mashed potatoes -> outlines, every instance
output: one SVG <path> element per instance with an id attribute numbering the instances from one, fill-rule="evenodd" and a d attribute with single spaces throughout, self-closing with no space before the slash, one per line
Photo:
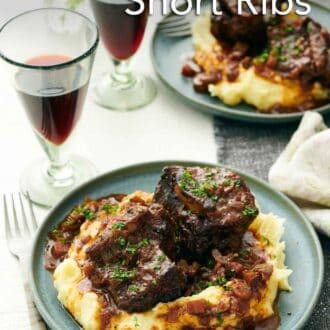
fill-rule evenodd
<path id="1" fill-rule="evenodd" d="M 320 83 L 315 82 L 312 88 L 307 90 L 302 87 L 300 81 L 296 80 L 289 80 L 277 75 L 270 80 L 256 74 L 253 66 L 247 69 L 240 65 L 239 70 L 239 77 L 233 82 L 228 81 L 224 74 L 222 79 L 219 83 L 209 85 L 209 92 L 213 97 L 217 97 L 227 104 L 233 106 L 245 102 L 255 107 L 260 111 L 267 112 L 274 106 L 293 108 L 311 100 L 312 99 L 318 101 L 329 99 L 330 91 L 322 87 Z M 218 41 L 214 38 L 210 31 L 210 14 L 204 14 L 198 18 L 192 29 L 193 33 L 193 40 L 195 48 L 195 61 L 207 72 L 214 67 L 221 69 L 225 72 L 227 63 L 226 59 L 219 61 L 217 56 L 221 50 L 221 46 Z"/>
<path id="2" fill-rule="evenodd" d="M 98 295 L 86 284 L 85 277 L 80 267 L 85 259 L 85 251 L 95 240 L 102 229 L 97 217 L 95 220 L 86 222 L 82 225 L 80 233 L 71 246 L 68 257 L 57 267 L 53 275 L 54 285 L 58 292 L 58 299 L 82 326 L 85 330 L 101 330 L 101 306 Z M 117 315 L 112 317 L 107 329 L 126 330 L 142 329 L 149 330 L 182 329 L 182 326 L 201 327 L 201 320 L 197 316 L 187 312 L 187 306 L 194 301 L 204 301 L 207 308 L 216 307 L 226 294 L 224 287 L 218 286 L 210 286 L 198 294 L 192 296 L 184 297 L 168 303 L 160 303 L 150 310 L 142 313 L 133 313 L 121 312 Z M 285 255 L 285 243 L 280 241 L 284 229 L 282 220 L 271 214 L 260 214 L 254 221 L 249 228 L 259 240 L 258 244 L 264 248 L 266 252 L 267 263 L 273 265 L 273 272 L 268 281 L 266 289 L 261 289 L 261 300 L 251 299 L 248 314 L 253 317 L 257 315 L 266 318 L 274 314 L 273 306 L 279 290 L 291 290 L 287 280 L 292 270 L 287 269 L 284 263 Z M 240 319 L 236 314 L 221 315 L 221 321 L 215 317 L 209 321 L 209 325 L 221 329 L 227 325 L 236 326 Z M 152 195 L 140 192 L 136 192 L 123 200 L 122 205 L 134 196 L 147 201 L 151 201 Z M 81 247 L 81 237 L 90 237 L 89 241 Z M 169 323 L 170 314 L 172 315 Z"/>

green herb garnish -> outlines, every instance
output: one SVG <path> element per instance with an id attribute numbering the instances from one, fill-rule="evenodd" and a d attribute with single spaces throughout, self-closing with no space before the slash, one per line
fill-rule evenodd
<path id="1" fill-rule="evenodd" d="M 234 186 L 237 188 L 239 188 L 241 185 L 241 180 L 237 179 L 239 180 L 235 180 L 234 182 Z"/>
<path id="2" fill-rule="evenodd" d="M 285 27 L 285 32 L 288 33 L 292 33 L 294 31 L 294 27 L 291 25 L 289 25 Z"/>
<path id="3" fill-rule="evenodd" d="M 262 235 L 261 238 L 262 243 L 266 244 L 264 245 L 269 245 L 270 243 L 269 239 L 266 237 Z"/>
<path id="4" fill-rule="evenodd" d="M 120 246 L 121 247 L 123 248 L 126 247 L 127 243 L 125 239 L 126 238 L 120 237 L 119 236 L 116 240 L 116 241 Z"/>
<path id="5" fill-rule="evenodd" d="M 223 285 L 227 283 L 227 281 L 226 277 L 222 276 L 220 277 L 218 277 L 216 281 L 218 285 L 222 286 Z"/>
<path id="6" fill-rule="evenodd" d="M 130 271 L 123 270 L 118 267 L 119 268 L 115 268 L 113 271 L 112 279 L 116 279 L 122 281 L 128 280 L 136 275 L 136 271 L 135 269 Z"/>
<path id="7" fill-rule="evenodd" d="M 193 190 L 192 193 L 193 195 L 197 197 L 201 197 L 202 198 L 207 196 L 207 192 L 203 189 L 201 188 L 197 188 Z"/>
<path id="8" fill-rule="evenodd" d="M 144 247 L 149 245 L 149 239 L 147 238 L 143 238 L 145 239 L 141 239 L 143 240 L 139 243 L 139 247 Z"/>
<path id="9" fill-rule="evenodd" d="M 230 186 L 231 184 L 231 180 L 229 179 L 225 179 L 222 183 L 223 186 Z"/>
<path id="10" fill-rule="evenodd" d="M 137 251 L 139 248 L 139 247 L 135 245 L 131 245 L 129 244 L 126 248 L 127 253 L 132 254 L 130 255 L 134 255 Z"/>
<path id="11" fill-rule="evenodd" d="M 215 314 L 217 319 L 219 323 L 220 326 L 223 322 L 222 315 L 222 313 L 220 312 L 216 312 L 216 314 Z"/>
<path id="12" fill-rule="evenodd" d="M 86 209 L 82 211 L 83 214 L 87 220 L 91 220 L 95 218 L 96 216 L 94 212 L 93 213 L 90 209 Z"/>
<path id="13" fill-rule="evenodd" d="M 112 229 L 116 229 L 121 230 L 125 228 L 126 224 L 122 222 L 117 222 L 119 223 L 116 223 L 112 225 Z"/>
<path id="14" fill-rule="evenodd" d="M 118 204 L 112 205 L 108 203 L 104 204 L 104 205 L 102 209 L 108 213 L 108 214 L 113 215 L 117 213 L 119 209 L 119 205 Z"/>
<path id="15" fill-rule="evenodd" d="M 245 216 L 252 217 L 256 217 L 258 213 L 258 210 L 256 208 L 248 206 L 245 206 L 244 211 L 243 209 L 242 214 Z"/>
<path id="16" fill-rule="evenodd" d="M 134 316 L 133 319 L 135 328 L 139 327 L 140 326 L 138 322 L 137 316 Z"/>
<path id="17" fill-rule="evenodd" d="M 213 260 L 212 258 L 207 261 L 207 266 L 209 269 L 213 269 L 214 268 L 216 263 L 214 259 Z"/>
<path id="18" fill-rule="evenodd" d="M 307 32 L 310 33 L 314 32 L 313 31 L 313 29 L 311 25 L 309 23 L 307 27 Z"/>
<path id="19" fill-rule="evenodd" d="M 235 270 L 231 269 L 231 270 L 226 271 L 226 278 L 229 279 L 233 278 L 234 277 L 236 273 Z"/>
<path id="20" fill-rule="evenodd" d="M 134 292 L 138 292 L 139 290 L 139 286 L 135 284 L 131 284 L 128 288 L 129 291 Z"/>
<path id="21" fill-rule="evenodd" d="M 159 256 L 157 260 L 160 262 L 164 262 L 166 258 L 164 255 L 160 255 L 162 256 Z"/>
<path id="22" fill-rule="evenodd" d="M 268 22 L 270 25 L 274 25 L 273 26 L 277 24 L 277 18 L 274 16 L 270 16 L 268 19 Z"/>
<path id="23" fill-rule="evenodd" d="M 182 179 L 180 180 L 179 185 L 182 189 L 186 191 L 187 189 L 188 191 L 188 186 L 193 180 L 191 174 L 187 171 L 185 170 L 182 175 Z"/>
<path id="24" fill-rule="evenodd" d="M 261 54 L 261 55 L 258 56 L 255 61 L 258 63 L 264 63 L 268 60 L 269 54 L 269 49 L 267 48 L 265 48 Z"/>

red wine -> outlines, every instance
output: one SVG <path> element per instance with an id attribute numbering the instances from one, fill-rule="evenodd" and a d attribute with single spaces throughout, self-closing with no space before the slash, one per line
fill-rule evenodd
<path id="1" fill-rule="evenodd" d="M 78 64 L 57 70 L 30 70 L 23 69 L 16 74 L 16 86 L 18 93 L 22 99 L 23 105 L 30 121 L 36 132 L 55 145 L 60 145 L 64 143 L 70 135 L 80 117 L 86 94 L 88 85 L 88 75 L 79 64 Z M 37 66 L 48 66 L 67 62 L 70 58 L 60 55 L 46 55 L 33 58 L 25 63 Z"/>
<path id="2" fill-rule="evenodd" d="M 140 8 L 139 4 L 130 0 L 91 0 L 91 4 L 93 9 L 94 15 L 100 30 L 101 37 L 105 46 L 112 56 L 120 60 L 128 59 L 130 57 L 137 51 L 142 41 L 148 17 L 148 0 L 144 1 L 145 5 L 145 9 L 143 13 L 139 15 L 130 15 L 125 12 L 127 8 L 135 12 Z"/>

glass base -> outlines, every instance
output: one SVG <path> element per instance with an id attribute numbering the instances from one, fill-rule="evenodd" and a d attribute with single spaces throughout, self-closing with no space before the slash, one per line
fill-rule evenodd
<path id="1" fill-rule="evenodd" d="M 153 81 L 148 77 L 141 75 L 134 76 L 133 83 L 119 83 L 108 74 L 104 74 L 99 80 L 98 82 L 94 87 L 94 98 L 96 103 L 103 107 L 113 110 L 127 111 L 140 108 L 152 102 L 157 94 L 157 90 Z"/>
<path id="2" fill-rule="evenodd" d="M 65 195 L 78 186 L 88 180 L 96 176 L 97 171 L 94 165 L 86 159 L 78 156 L 71 156 L 69 162 L 71 166 L 73 175 L 69 180 L 58 182 L 52 182 L 47 174 L 47 165 L 49 165 L 46 160 L 37 160 L 30 164 L 22 173 L 20 179 L 20 188 L 23 194 L 29 193 L 29 195 L 32 201 L 37 204 L 44 207 L 51 207 L 61 200 Z"/>

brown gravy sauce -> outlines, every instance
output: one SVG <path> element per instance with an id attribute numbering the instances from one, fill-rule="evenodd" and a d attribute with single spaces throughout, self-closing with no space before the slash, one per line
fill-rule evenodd
<path id="1" fill-rule="evenodd" d="M 266 262 L 266 257 L 264 249 L 257 245 L 257 240 L 254 233 L 249 231 L 243 236 L 242 249 L 239 253 L 231 253 L 222 256 L 219 251 L 212 251 L 215 264 L 214 269 L 206 269 L 206 266 L 200 265 L 200 269 L 204 269 L 205 273 L 190 270 L 191 282 L 187 289 L 188 296 L 192 294 L 194 287 L 199 283 L 194 280 L 200 276 L 200 281 L 206 280 L 211 281 L 216 277 L 223 275 L 225 281 L 231 281 L 232 286 L 227 288 L 224 296 L 217 307 L 211 307 L 202 299 L 189 302 L 185 308 L 178 306 L 171 307 L 168 312 L 160 316 L 169 324 L 177 321 L 183 313 L 197 316 L 203 329 L 213 329 L 210 325 L 211 320 L 217 317 L 220 321 L 219 316 L 228 313 L 234 313 L 240 316 L 242 320 L 238 329 L 256 329 L 273 330 L 279 327 L 279 317 L 275 315 L 263 320 L 254 321 L 245 316 L 249 308 L 249 300 L 253 297 L 258 298 L 260 290 L 265 287 L 272 272 Z M 91 216 L 89 212 L 96 212 L 101 209 L 105 202 L 109 200 L 118 203 L 126 196 L 122 194 L 115 194 L 95 201 L 88 199 L 82 204 L 78 206 L 62 221 L 56 227 L 50 234 L 45 251 L 45 268 L 53 273 L 57 266 L 66 256 L 70 246 L 75 237 L 79 233 L 80 227 Z M 101 328 L 106 329 L 111 322 L 111 316 L 116 315 L 121 312 L 114 302 L 109 292 L 93 286 L 92 281 L 87 277 L 79 282 L 78 288 L 81 293 L 92 290 L 97 293 L 102 307 L 101 312 Z M 86 210 L 83 218 L 77 210 Z M 186 325 L 182 329 L 188 330 L 196 328 Z M 226 330 L 230 330 L 235 328 L 227 327 Z M 185 263 L 188 269 L 192 267 Z M 86 275 L 88 276 L 88 272 L 84 270 Z"/>

